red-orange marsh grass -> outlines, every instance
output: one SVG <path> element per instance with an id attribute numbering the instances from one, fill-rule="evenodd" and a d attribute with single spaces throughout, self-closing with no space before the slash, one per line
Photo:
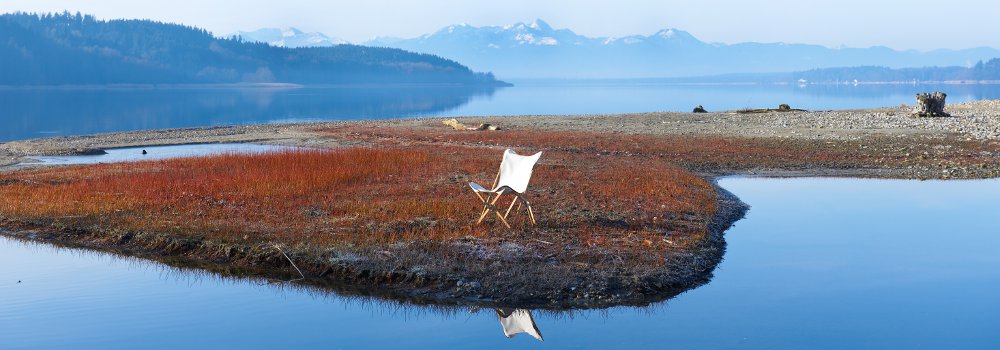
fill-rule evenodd
<path id="1" fill-rule="evenodd" d="M 0 174 L 0 216 L 22 221 L 51 222 L 109 230 L 134 230 L 247 244 L 276 243 L 311 246 L 376 245 L 409 240 L 446 240 L 461 237 L 499 237 L 531 231 L 534 236 L 552 234 L 551 239 L 590 243 L 629 237 L 655 237 L 670 228 L 664 212 L 710 217 L 716 208 L 713 187 L 701 178 L 661 162 L 554 151 L 544 153 L 527 192 L 541 221 L 534 231 L 524 224 L 525 216 L 515 217 L 516 228 L 511 232 L 497 224 L 473 225 L 481 206 L 466 184 L 471 179 L 490 186 L 502 152 L 486 148 L 427 145 L 413 148 L 354 148 L 324 151 L 291 150 L 262 154 L 235 154 L 157 161 L 69 167 Z"/>
<path id="2" fill-rule="evenodd" d="M 442 126 L 435 120 L 423 126 L 410 127 L 345 125 L 317 130 L 332 136 L 355 140 L 366 140 L 376 143 L 420 143 L 518 147 L 616 155 L 654 157 L 690 166 L 715 170 L 750 169 L 763 167 L 780 169 L 785 168 L 820 167 L 843 168 L 916 165 L 934 163 L 943 160 L 957 164 L 979 164 L 984 162 L 981 151 L 995 152 L 997 147 L 974 141 L 923 140 L 926 145 L 914 145 L 910 140 L 888 137 L 877 140 L 807 140 L 740 137 L 632 134 L 600 132 L 512 129 L 490 132 L 459 132 Z M 922 151 L 941 153 L 923 160 L 915 156 Z M 953 142 L 960 147 L 952 147 L 949 142 Z"/>

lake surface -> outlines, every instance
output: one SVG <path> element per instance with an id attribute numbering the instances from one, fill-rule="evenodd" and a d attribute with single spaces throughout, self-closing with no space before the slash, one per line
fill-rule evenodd
<path id="1" fill-rule="evenodd" d="M 702 105 L 710 111 L 774 107 L 784 103 L 803 109 L 839 109 L 895 106 L 914 103 L 914 93 L 941 90 L 949 94 L 948 103 L 975 100 L 1000 98 L 1000 85 L 813 85 L 802 87 L 791 85 L 680 85 L 628 82 L 576 82 L 514 81 L 515 87 L 497 88 L 467 88 L 440 86 L 402 87 L 340 86 L 316 86 L 297 88 L 136 87 L 126 88 L 0 88 L 0 142 L 23 139 L 146 129 L 283 122 L 445 116 L 623 113 L 660 111 L 691 111 L 695 105 Z"/>
<path id="2" fill-rule="evenodd" d="M 507 340 L 494 310 L 439 310 L 367 300 L 346 299 L 333 294 L 269 285 L 260 285 L 261 281 L 225 279 L 206 273 L 173 269 L 157 263 L 0 238 L 0 348 L 299 348 L 532 348 L 569 349 L 586 348 L 718 348 L 801 349 L 805 348 L 1000 349 L 1000 223 L 997 216 L 1000 181 L 913 181 L 809 178 L 797 179 L 726 178 L 719 182 L 753 207 L 745 218 L 727 233 L 728 251 L 710 283 L 657 306 L 555 314 L 538 312 L 533 314 L 544 343 L 523 333 Z"/>
<path id="3" fill-rule="evenodd" d="M 34 163 L 20 163 L 16 165 L 71 165 L 125 162 L 211 155 L 216 154 L 239 153 L 263 153 L 291 149 L 296 147 L 245 143 L 217 143 L 215 144 L 194 144 L 117 148 L 105 149 L 106 154 L 94 155 L 48 156 L 33 156 L 29 158 L 39 161 Z"/>

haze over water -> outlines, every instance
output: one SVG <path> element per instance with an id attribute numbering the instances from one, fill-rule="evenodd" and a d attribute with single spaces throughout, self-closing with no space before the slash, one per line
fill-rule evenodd
<path id="1" fill-rule="evenodd" d="M 503 88 L 417 87 L 366 87 L 242 88 L 94 88 L 84 89 L 62 88 L 0 89 L 0 105 L 5 106 L 2 115 L 8 122 L 7 127 L 0 129 L 0 142 L 43 137 L 79 135 L 133 130 L 281 122 L 430 117 L 515 115 L 631 113 L 663 111 L 690 112 L 695 105 L 702 105 L 710 111 L 733 110 L 744 108 L 774 108 L 783 103 L 809 110 L 867 108 L 913 104 L 915 93 L 936 90 L 949 92 L 948 103 L 975 100 L 1000 98 L 1000 85 L 818 85 L 803 87 L 791 85 L 681 85 L 631 82 L 589 81 L 514 81 L 515 86 Z"/>

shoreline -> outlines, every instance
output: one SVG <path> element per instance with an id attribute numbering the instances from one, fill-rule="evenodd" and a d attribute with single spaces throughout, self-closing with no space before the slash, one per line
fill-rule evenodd
<path id="1" fill-rule="evenodd" d="M 879 141 L 896 138 L 903 143 L 953 142 L 960 141 L 981 142 L 992 147 L 1000 146 L 1000 100 L 984 100 L 948 105 L 946 111 L 955 116 L 947 118 L 919 118 L 909 116 L 909 110 L 893 107 L 865 109 L 740 114 L 737 110 L 705 113 L 655 112 L 619 114 L 552 115 L 486 116 L 453 118 L 467 124 L 490 123 L 508 130 L 587 131 L 604 134 L 632 134 L 658 136 L 709 136 L 727 138 L 751 138 L 821 142 L 842 141 Z M 0 142 L 0 172 L 10 170 L 5 166 L 24 161 L 27 156 L 74 155 L 95 149 L 209 143 L 257 143 L 273 145 L 330 148 L 356 144 L 350 140 L 330 140 L 317 137 L 316 129 L 343 126 L 374 127 L 392 126 L 405 127 L 425 127 L 450 118 L 423 117 L 417 118 L 261 124 L 142 130 L 71 136 L 63 136 Z M 901 177 L 932 178 L 934 174 L 918 174 L 912 172 Z M 865 175 L 853 170 L 846 175 Z"/>
<path id="2" fill-rule="evenodd" d="M 604 285 L 602 280 L 583 280 L 581 285 L 572 289 L 554 289 L 547 285 L 525 285 L 512 289 L 488 290 L 454 287 L 454 279 L 437 281 L 409 271 L 376 271 L 357 266 L 324 266 L 319 274 L 309 268 L 324 264 L 314 256 L 302 255 L 264 245 L 236 246 L 215 242 L 126 231 L 110 232 L 94 232 L 85 228 L 63 227 L 55 228 L 45 224 L 19 223 L 0 217 L 0 236 L 56 245 L 62 247 L 92 250 L 150 260 L 173 267 L 201 269 L 225 277 L 249 277 L 262 278 L 275 282 L 293 282 L 297 285 L 318 288 L 344 296 L 373 297 L 418 305 L 450 306 L 491 308 L 508 307 L 555 311 L 581 309 L 602 309 L 620 306 L 645 306 L 671 299 L 675 296 L 710 282 L 715 269 L 722 260 L 726 249 L 725 231 L 744 217 L 749 207 L 733 194 L 713 181 L 718 197 L 719 209 L 708 224 L 708 235 L 694 246 L 686 249 L 691 252 L 682 257 L 684 264 L 672 264 L 660 278 L 644 281 L 638 285 Z M 546 264 L 539 264 L 520 272 L 540 276 L 544 274 L 531 269 L 546 269 Z M 288 260 L 307 272 L 302 279 Z M 480 280 L 474 275 L 462 277 Z"/>
<path id="3" fill-rule="evenodd" d="M 749 116 L 724 113 L 648 113 L 624 115 L 480 117 L 458 118 L 469 125 L 484 122 L 502 126 L 504 131 L 452 131 L 440 124 L 441 118 L 252 125 L 141 131 L 29 140 L 0 143 L 0 161 L 12 162 L 28 155 L 71 154 L 91 149 L 198 143 L 246 142 L 327 149 L 361 146 L 484 147 L 493 149 L 514 146 L 508 136 L 563 137 L 551 145 L 519 145 L 525 147 L 627 160 L 636 157 L 675 164 L 712 182 L 719 210 L 704 222 L 709 235 L 681 251 L 671 251 L 671 260 L 651 280 L 595 283 L 610 271 L 559 278 L 597 278 L 571 290 L 550 287 L 575 283 L 567 280 L 560 283 L 524 282 L 513 288 L 472 275 L 476 287 L 454 283 L 469 278 L 460 274 L 421 275 L 421 271 L 377 270 L 345 260 L 331 264 L 328 256 L 293 250 L 287 253 L 310 277 L 300 282 L 350 295 L 371 295 L 420 304 L 433 304 L 517 307 L 560 310 L 648 304 L 664 300 L 709 281 L 725 250 L 724 231 L 743 216 L 749 207 L 716 183 L 719 177 L 745 175 L 775 177 L 822 176 L 916 179 L 971 179 L 1000 177 L 1000 101 L 981 101 L 949 106 L 958 117 L 933 120 L 912 118 L 895 108 L 847 111 L 762 113 Z M 103 230 L 48 222 L 28 222 L 0 216 L 0 227 L 10 231 L 4 235 L 143 257 L 176 266 L 193 266 L 224 275 L 251 275 L 288 280 L 297 277 L 279 250 L 267 245 L 237 245 L 128 231 Z M 0 167 L 0 174 L 31 171 L 42 166 Z M 545 263 L 531 263 L 524 271 L 545 271 L 553 267 Z"/>
<path id="4" fill-rule="evenodd" d="M 405 82 L 393 83 L 353 83 L 331 84 L 308 84 L 281 82 L 261 83 L 127 83 L 105 84 L 64 84 L 42 85 L 0 85 L 0 91 L 7 90 L 116 90 L 120 89 L 137 90 L 187 90 L 210 89 L 278 89 L 327 88 L 403 88 L 430 87 L 449 87 L 492 88 L 513 87 L 513 84 L 502 81 L 498 81 L 494 83 L 449 83 L 445 82 L 439 83 L 430 82 L 426 83 L 409 83 Z"/>

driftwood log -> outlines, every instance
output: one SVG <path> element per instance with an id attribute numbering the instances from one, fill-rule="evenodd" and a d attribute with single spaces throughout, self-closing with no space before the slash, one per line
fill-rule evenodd
<path id="1" fill-rule="evenodd" d="M 914 115 L 920 117 L 948 117 L 950 115 L 944 111 L 945 105 L 946 94 L 942 92 L 934 92 L 932 93 L 921 93 L 916 95 L 916 105 L 912 113 Z"/>

